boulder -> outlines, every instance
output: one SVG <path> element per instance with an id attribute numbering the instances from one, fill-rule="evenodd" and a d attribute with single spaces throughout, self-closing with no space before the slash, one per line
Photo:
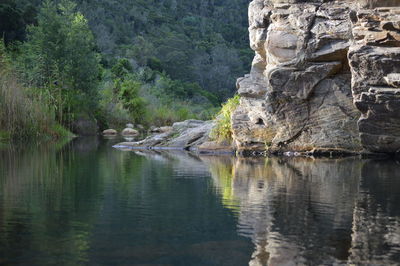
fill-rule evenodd
<path id="1" fill-rule="evenodd" d="M 126 128 L 122 131 L 121 135 L 122 133 L 122 136 L 133 137 L 140 135 L 140 134 L 137 130 L 130 128 Z"/>
<path id="2" fill-rule="evenodd" d="M 114 129 L 109 129 L 105 130 L 102 132 L 104 136 L 114 136 L 118 134 L 118 132 Z"/>
<path id="3" fill-rule="evenodd" d="M 129 124 L 126 124 L 126 128 L 128 128 L 133 129 L 134 127 L 135 126 L 131 123 L 127 123 Z"/>

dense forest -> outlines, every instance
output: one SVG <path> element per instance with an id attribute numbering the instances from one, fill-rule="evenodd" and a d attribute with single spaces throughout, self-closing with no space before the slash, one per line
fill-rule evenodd
<path id="1" fill-rule="evenodd" d="M 221 103 L 234 94 L 236 78 L 247 72 L 253 55 L 248 46 L 247 19 L 247 6 L 250 0 L 116 0 L 112 1 L 98 0 L 53 1 L 31 0 L 0 0 L 0 31 L 2 35 L 2 44 L 0 50 L 0 138 L 45 135 L 63 135 L 69 132 L 63 128 L 79 132 L 77 121 L 94 121 L 99 128 L 120 127 L 129 121 L 146 126 L 170 124 L 175 121 L 191 118 L 210 119 L 218 110 Z"/>

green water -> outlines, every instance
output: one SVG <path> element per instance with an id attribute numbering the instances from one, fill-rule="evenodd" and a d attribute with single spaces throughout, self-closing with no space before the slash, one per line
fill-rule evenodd
<path id="1" fill-rule="evenodd" d="M 116 150 L 110 146 L 119 140 L 106 140 L 95 138 L 80 138 L 67 144 L 17 145 L 0 149 L 0 264 L 9 265 L 227 265 L 360 264 L 397 264 L 400 260 L 400 165 L 395 161 L 379 161 L 354 159 L 328 160 L 276 158 L 272 159 L 249 159 L 226 157 L 199 157 L 181 152 L 129 152 Z"/>

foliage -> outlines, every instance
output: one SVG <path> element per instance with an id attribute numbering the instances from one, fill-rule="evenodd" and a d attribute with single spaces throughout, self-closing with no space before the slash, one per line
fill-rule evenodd
<path id="1" fill-rule="evenodd" d="M 24 2 L 26 1 L 4 0 L 0 1 L 0 33 L 6 44 L 14 40 L 23 41 L 26 36 L 26 30 L 25 32 L 26 25 L 33 24 L 36 20 L 36 8 L 34 7 L 34 3 Z"/>
<path id="2" fill-rule="evenodd" d="M 156 125 L 161 126 L 190 118 L 211 119 L 217 111 L 217 106 L 233 93 L 236 77 L 243 75 L 250 66 L 252 52 L 248 47 L 247 20 L 247 6 L 250 0 L 221 0 L 217 1 L 201 0 L 128 0 L 102 1 L 72 0 L 3 0 L 0 4 L 0 32 L 5 37 L 8 51 L 13 51 L 13 63 L 9 64 L 13 74 L 2 76 L 3 91 L 13 95 L 7 100 L 1 98 L 3 122 L 15 125 L 12 135 L 23 127 L 34 132 L 46 132 L 53 135 L 64 135 L 63 129 L 57 125 L 70 126 L 76 118 L 84 115 L 96 120 L 102 129 L 111 126 L 119 127 L 129 122 L 139 123 L 146 126 Z M 12 102 L 12 97 L 21 100 L 16 106 L 22 106 L 25 100 L 27 107 L 35 109 L 25 116 L 44 113 L 42 122 L 40 117 L 26 118 L 19 114 L 11 117 L 20 117 L 20 124 L 5 122 L 5 101 Z M 37 124 L 34 131 L 29 123 Z"/>
<path id="3" fill-rule="evenodd" d="M 146 118 L 147 121 L 150 121 L 150 124 L 156 126 L 160 126 L 171 125 L 175 122 L 181 121 L 194 118 L 197 118 L 196 115 L 191 112 L 187 106 L 179 106 L 178 108 L 174 109 L 167 106 L 161 106 L 151 110 L 148 114 Z"/>
<path id="4" fill-rule="evenodd" d="M 222 107 L 216 118 L 217 125 L 216 123 L 216 125 L 213 129 L 210 136 L 210 138 L 219 142 L 225 142 L 223 141 L 231 142 L 233 133 L 232 130 L 232 124 L 231 120 L 232 114 L 236 109 L 239 105 L 240 99 L 239 95 L 235 95 L 235 96 L 227 101 Z"/>
<path id="5" fill-rule="evenodd" d="M 114 65 L 116 58 L 126 57 L 130 59 L 136 68 L 147 67 L 159 72 L 164 72 L 173 80 L 179 80 L 184 82 L 195 83 L 203 89 L 214 94 L 220 103 L 233 94 L 236 78 L 243 75 L 249 69 L 253 53 L 248 46 L 248 34 L 247 7 L 250 0 L 222 0 L 216 1 L 198 0 L 117 0 L 112 2 L 106 1 L 77 1 L 79 10 L 88 18 L 91 28 L 96 36 L 98 46 L 104 57 L 107 64 Z"/>
<path id="6" fill-rule="evenodd" d="M 52 101 L 51 103 L 57 111 L 57 120 L 61 123 L 67 124 L 73 119 L 74 113 L 89 112 L 95 108 L 98 96 L 97 87 L 100 71 L 99 56 L 95 50 L 94 38 L 89 28 L 87 21 L 80 12 L 75 12 L 75 3 L 64 1 L 57 5 L 50 1 L 45 1 L 38 14 L 38 26 L 28 26 L 28 40 L 19 47 L 20 54 L 17 55 L 17 60 L 26 85 L 40 88 L 46 92 Z"/>
<path id="7" fill-rule="evenodd" d="M 11 61 L 7 53 L 3 44 L 1 42 L 0 47 L 0 129 L 4 130 L 0 135 L 0 140 L 15 138 L 24 139 L 35 137 L 46 136 L 50 135 L 56 137 L 60 137 L 68 135 L 67 131 L 54 121 L 54 111 L 49 105 L 44 95 L 35 93 L 33 91 L 23 87 L 19 81 L 17 76 L 12 66 Z"/>
<path id="8" fill-rule="evenodd" d="M 120 100 L 124 108 L 129 111 L 131 117 L 135 123 L 140 123 L 146 115 L 146 111 L 145 107 L 146 103 L 144 99 L 139 96 L 140 89 L 142 84 L 140 82 L 129 79 L 121 82 L 117 80 L 117 88 Z"/>
<path id="9" fill-rule="evenodd" d="M 122 79 L 130 73 L 133 71 L 132 67 L 128 59 L 124 58 L 121 58 L 111 69 L 111 73 L 112 73 L 114 78 L 117 78 Z"/>
<path id="10" fill-rule="evenodd" d="M 114 128 L 118 129 L 124 127 L 127 123 L 131 123 L 130 115 L 128 110 L 124 109 L 122 104 L 119 100 L 114 90 L 114 85 L 115 85 L 113 81 L 107 81 L 102 84 L 100 92 L 101 96 L 99 105 L 100 105 L 99 117 L 103 118 L 99 120 L 103 123 L 100 127 L 101 129 Z"/>

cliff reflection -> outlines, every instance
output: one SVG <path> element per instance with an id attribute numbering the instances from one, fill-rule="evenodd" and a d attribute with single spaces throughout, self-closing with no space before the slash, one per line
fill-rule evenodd
<path id="1" fill-rule="evenodd" d="M 307 159 L 303 158 L 279 159 L 275 158 L 261 159 L 201 157 L 209 166 L 216 189 L 221 195 L 223 204 L 234 211 L 238 218 L 237 231 L 242 235 L 251 238 L 255 246 L 250 265 L 285 265 L 314 263 L 312 264 L 357 263 L 379 263 L 390 264 L 399 261 L 400 233 L 399 227 L 400 179 L 396 175 L 397 163 L 392 161 L 381 162 L 360 160 L 353 158 L 333 160 L 329 159 Z"/>
<path id="2" fill-rule="evenodd" d="M 350 260 L 351 263 L 366 264 L 397 265 L 400 261 L 400 167 L 399 163 L 394 161 L 369 161 L 363 166 L 359 192 L 353 214 L 353 223 L 352 244 Z"/>

